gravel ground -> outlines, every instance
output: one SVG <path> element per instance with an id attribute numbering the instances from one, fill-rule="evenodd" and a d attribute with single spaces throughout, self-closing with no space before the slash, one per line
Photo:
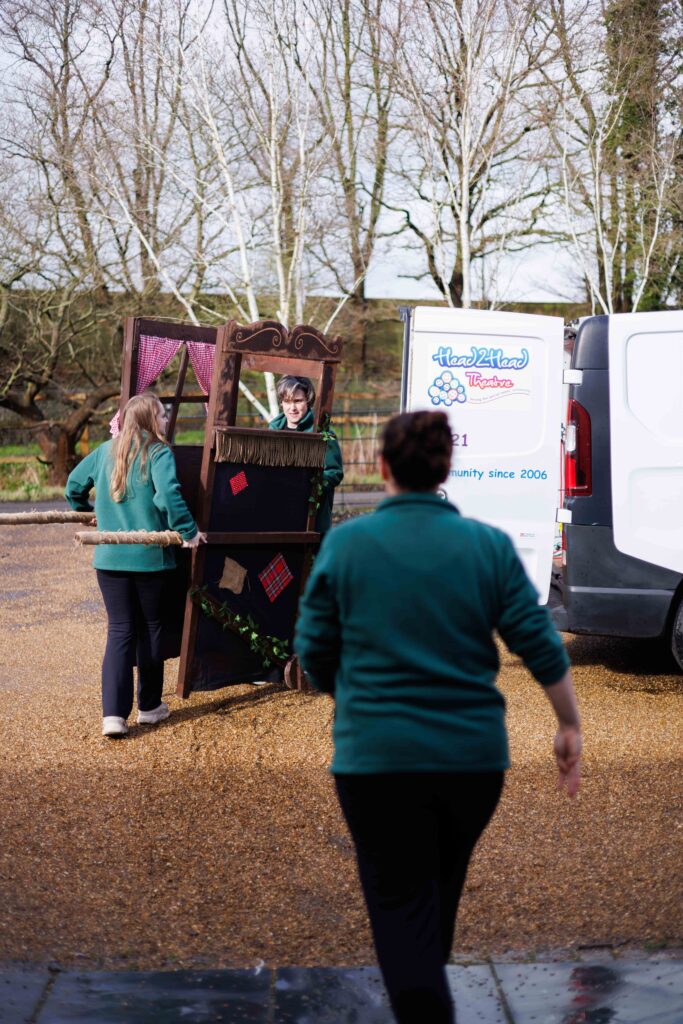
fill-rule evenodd
<path id="1" fill-rule="evenodd" d="M 106 625 L 88 551 L 72 545 L 73 527 L 5 528 L 0 539 L 0 793 L 0 962 L 115 968 L 228 967 L 255 965 L 354 965 L 374 960 L 349 842 L 327 771 L 332 705 L 330 699 L 244 685 L 181 701 L 173 696 L 177 664 L 167 664 L 165 685 L 173 717 L 157 728 L 133 727 L 126 741 L 111 742 L 100 737 L 99 670 Z M 501 685 L 506 695 L 514 765 L 497 815 L 476 852 L 461 910 L 455 950 L 461 955 L 536 954 L 604 945 L 623 951 L 681 946 L 681 679 L 655 645 L 567 637 L 584 718 L 586 748 L 585 785 L 575 803 L 557 794 L 550 752 L 552 716 L 536 685 L 515 658 L 504 652 Z"/>

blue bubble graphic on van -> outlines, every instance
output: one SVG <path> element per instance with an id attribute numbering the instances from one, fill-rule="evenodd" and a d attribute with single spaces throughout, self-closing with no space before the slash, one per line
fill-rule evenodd
<path id="1" fill-rule="evenodd" d="M 449 370 L 444 370 L 440 375 L 436 377 L 428 389 L 428 395 L 433 405 L 440 405 L 451 406 L 457 403 L 465 403 L 467 398 L 465 389 L 458 378 L 453 375 Z"/>

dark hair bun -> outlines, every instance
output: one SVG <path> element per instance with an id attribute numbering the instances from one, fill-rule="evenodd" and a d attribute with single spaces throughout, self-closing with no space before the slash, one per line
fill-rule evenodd
<path id="1" fill-rule="evenodd" d="M 419 411 L 412 413 L 403 413 L 392 418 L 385 426 L 382 436 L 381 454 L 387 463 L 396 482 L 402 489 L 420 491 L 432 490 L 446 479 L 450 470 L 453 442 L 450 426 L 446 414 L 442 412 Z"/>

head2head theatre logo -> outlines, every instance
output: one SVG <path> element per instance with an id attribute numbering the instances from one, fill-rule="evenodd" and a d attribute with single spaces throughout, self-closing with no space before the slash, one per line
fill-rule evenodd
<path id="1" fill-rule="evenodd" d="M 511 395 L 530 395 L 530 389 L 519 386 L 519 374 L 529 366 L 530 358 L 528 350 L 523 348 L 512 354 L 501 347 L 487 346 L 471 346 L 469 353 L 454 353 L 451 346 L 442 346 L 431 357 L 442 369 L 428 388 L 428 395 L 433 405 L 444 405 L 448 407 L 461 403 L 481 404 Z M 453 368 L 462 371 L 458 377 L 452 372 Z"/>

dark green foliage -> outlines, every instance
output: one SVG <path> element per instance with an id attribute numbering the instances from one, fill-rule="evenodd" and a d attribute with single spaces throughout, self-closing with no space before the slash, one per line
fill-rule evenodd
<path id="1" fill-rule="evenodd" d="M 614 264 L 612 303 L 615 312 L 630 312 L 634 307 L 634 297 L 642 279 L 644 262 L 643 239 L 652 237 L 658 212 L 657 181 L 658 163 L 672 143 L 678 151 L 678 165 L 683 158 L 680 81 L 683 20 L 679 0 L 611 0 L 605 10 L 607 73 L 604 85 L 607 92 L 619 98 L 618 114 L 608 139 L 611 206 L 606 212 L 607 227 L 614 239 L 619 224 L 619 255 Z M 676 287 L 676 267 L 680 267 L 681 230 L 680 183 L 676 184 L 672 167 L 669 177 L 664 206 L 660 213 L 659 235 L 652 253 L 646 286 L 638 304 L 640 311 L 663 308 L 672 298 L 680 300 L 680 269 Z"/>

